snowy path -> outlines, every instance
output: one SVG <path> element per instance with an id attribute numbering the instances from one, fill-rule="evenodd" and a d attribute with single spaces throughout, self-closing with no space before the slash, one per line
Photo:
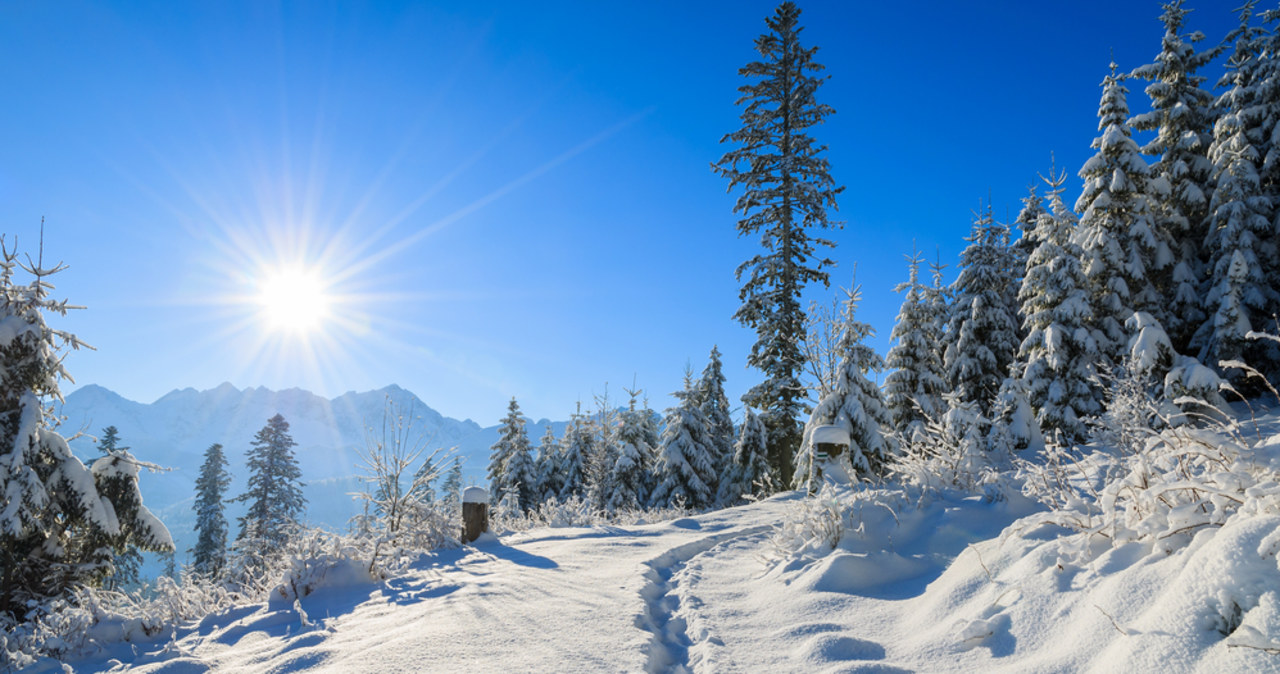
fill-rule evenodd
<path id="1" fill-rule="evenodd" d="M 702 643 L 702 635 L 689 636 L 683 613 L 698 601 L 687 571 L 731 549 L 738 565 L 759 576 L 765 571 L 750 547 L 732 548 L 733 542 L 748 539 L 756 547 L 790 507 L 793 496 L 656 525 L 578 529 L 545 529 L 437 554 L 408 573 L 378 586 L 364 585 L 325 589 L 300 601 L 310 625 L 289 605 L 244 607 L 219 614 L 179 631 L 172 640 L 117 649 L 87 661 L 71 663 L 78 672 L 111 669 L 111 657 L 130 663 L 129 671 L 158 672 L 243 671 L 264 672 L 321 671 L 348 672 L 509 671 L 599 672 L 680 671 L 687 668 L 691 644 Z"/>
<path id="2" fill-rule="evenodd" d="M 1092 550 L 1086 539 L 1041 526 L 1000 535 L 1027 507 L 961 495 L 934 498 L 917 508 L 889 498 L 845 513 L 847 529 L 837 547 L 765 565 L 778 525 L 796 521 L 795 509 L 826 507 L 791 493 L 753 505 L 647 526 L 543 529 L 428 556 L 409 572 L 380 584 L 326 586 L 300 601 L 301 613 L 290 604 L 254 605 L 227 610 L 147 643 L 110 645 L 108 651 L 70 664 L 75 671 L 204 672 L 674 672 L 1042 672 L 1280 672 L 1280 657 L 1267 652 L 1273 646 L 1233 647 L 1217 620 L 1236 606 L 1245 626 L 1263 635 L 1280 633 L 1280 572 L 1273 557 L 1254 552 L 1280 528 L 1280 516 L 1258 517 L 1199 537 L 1180 554 L 1166 555 L 1137 544 Z M 46 663 L 31 671 L 62 671 Z"/>

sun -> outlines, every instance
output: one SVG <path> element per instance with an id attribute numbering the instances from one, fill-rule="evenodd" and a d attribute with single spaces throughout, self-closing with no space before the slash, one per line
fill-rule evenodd
<path id="1" fill-rule="evenodd" d="M 330 300 L 323 281 L 316 271 L 298 269 L 279 269 L 265 274 L 259 286 L 258 298 L 261 314 L 267 327 L 273 331 L 301 334 L 311 333 L 319 328 L 329 316 Z"/>

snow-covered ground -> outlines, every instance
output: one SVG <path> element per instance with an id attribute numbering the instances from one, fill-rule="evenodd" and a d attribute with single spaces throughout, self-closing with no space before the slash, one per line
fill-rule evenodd
<path id="1" fill-rule="evenodd" d="M 331 578 L 305 598 L 230 609 L 144 642 L 116 643 L 68 665 L 76 671 L 202 672 L 643 671 L 1035 672 L 1280 672 L 1280 514 L 1260 501 L 1274 481 L 1249 487 L 1248 506 L 1222 521 L 1170 535 L 1123 537 L 1060 527 L 1038 504 L 1017 496 L 995 499 L 942 490 L 826 490 L 814 499 L 788 493 L 759 503 L 658 524 L 537 529 L 425 555 L 405 573 L 376 584 L 358 574 Z M 1280 436 L 1273 416 L 1253 450 L 1264 465 L 1280 465 Z M 32 671 L 58 671 L 60 664 L 45 661 Z"/>

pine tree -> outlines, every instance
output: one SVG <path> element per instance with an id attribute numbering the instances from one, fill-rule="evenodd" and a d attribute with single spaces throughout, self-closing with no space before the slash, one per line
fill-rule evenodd
<path id="1" fill-rule="evenodd" d="M 559 441 L 555 436 L 550 425 L 548 425 L 541 439 L 536 462 L 537 474 L 537 486 L 540 502 L 550 499 L 557 499 L 564 483 L 559 471 L 560 461 L 560 450 Z"/>
<path id="2" fill-rule="evenodd" d="M 192 569 L 197 573 L 209 577 L 217 577 L 226 566 L 226 551 L 228 528 L 224 510 L 224 496 L 231 481 L 227 468 L 228 463 L 222 450 L 222 444 L 214 443 L 206 450 L 200 474 L 195 483 L 196 495 L 195 503 L 197 543 L 190 551 L 193 555 Z"/>
<path id="3" fill-rule="evenodd" d="M 792 487 L 799 489 L 810 489 L 816 477 L 813 432 L 817 426 L 836 425 L 849 432 L 851 444 L 847 455 L 852 467 L 862 476 L 881 476 L 889 459 L 898 452 L 897 442 L 889 433 L 893 423 L 879 387 L 867 377 L 868 373 L 884 370 L 884 361 L 863 341 L 875 333 L 871 326 L 856 319 L 857 304 L 860 299 L 860 289 L 855 286 L 848 294 L 845 304 L 843 329 L 837 347 L 839 359 L 833 390 L 819 401 L 805 426 L 801 447 L 796 458 L 796 475 Z"/>
<path id="4" fill-rule="evenodd" d="M 713 346 L 709 357 L 709 361 L 695 387 L 695 393 L 700 410 L 707 423 L 708 441 L 712 449 L 711 454 L 712 469 L 708 477 L 708 486 L 715 493 L 718 489 L 719 479 L 733 455 L 734 429 L 730 413 L 729 402 L 724 390 L 725 378 L 722 371 L 721 356 L 717 346 Z"/>
<path id="5" fill-rule="evenodd" d="M 909 280 L 895 288 L 896 292 L 906 292 L 890 338 L 895 342 L 887 354 L 886 367 L 892 370 L 885 379 L 886 404 L 890 412 L 894 429 L 905 439 L 911 439 L 931 419 L 939 419 L 944 410 L 941 396 L 945 388 L 941 360 L 936 349 L 937 337 L 934 333 L 932 318 L 925 294 L 927 289 L 919 282 L 919 267 L 921 260 L 919 253 L 914 253 L 908 258 L 909 266 Z"/>
<path id="6" fill-rule="evenodd" d="M 673 394 L 679 403 L 667 411 L 659 456 L 655 469 L 657 485 L 651 497 L 653 507 L 664 507 L 679 503 L 694 509 L 702 509 L 711 506 L 715 496 L 705 478 L 712 472 L 711 456 L 712 448 L 708 437 L 707 422 L 699 407 L 691 372 L 686 369 L 684 389 Z"/>
<path id="7" fill-rule="evenodd" d="M 124 527 L 112 511 L 115 505 L 99 491 L 95 477 L 71 451 L 65 439 L 54 430 L 55 420 L 43 401 L 60 400 L 59 379 L 71 380 L 62 363 L 64 349 L 83 345 L 74 335 L 47 326 L 45 312 L 65 316 L 69 303 L 50 299 L 48 277 L 65 268 L 60 264 L 46 269 L 41 259 L 19 266 L 16 252 L 10 251 L 0 239 L 0 496 L 0 598 L 0 614 L 20 620 L 29 608 L 80 586 L 106 569 L 77 555 L 77 544 L 91 538 L 102 540 L 120 536 Z M 154 540 L 157 548 L 171 547 L 167 531 L 155 520 Z M 13 277 L 17 267 L 34 277 L 27 285 L 19 285 Z M 140 506 L 135 518 L 146 511 Z"/>
<path id="8" fill-rule="evenodd" d="M 586 463 L 587 501 L 595 511 L 612 512 L 609 506 L 610 496 L 615 488 L 613 481 L 613 470 L 618 459 L 620 450 L 615 441 L 618 422 L 618 412 L 612 407 L 606 385 L 604 393 L 595 396 L 597 409 L 591 424 L 591 431 L 593 439 Z"/>
<path id="9" fill-rule="evenodd" d="M 110 549 L 113 554 L 111 561 L 113 571 L 102 580 L 103 587 L 110 590 L 121 590 L 136 586 L 140 583 L 140 573 L 143 560 L 141 552 L 134 546 L 123 544 L 123 538 L 118 546 L 108 543 L 101 548 L 104 552 Z M 121 452 L 127 452 L 128 447 L 120 446 L 118 430 L 115 426 L 110 425 L 103 430 L 103 436 L 97 441 L 97 448 L 106 458 Z M 126 484 L 121 483 L 113 485 L 114 490 L 126 495 L 129 490 Z M 99 492 L 105 494 L 99 484 Z M 91 472 L 94 468 L 96 461 L 91 467 Z"/>
<path id="10" fill-rule="evenodd" d="M 109 502 L 118 525 L 118 532 L 110 535 L 96 528 L 89 528 L 76 543 L 82 560 L 91 562 L 107 571 L 106 577 L 99 576 L 105 587 L 118 590 L 134 587 L 140 583 L 141 551 L 164 552 L 173 550 L 173 542 L 167 529 L 160 520 L 144 506 L 138 480 L 141 464 L 126 449 L 115 449 L 110 454 L 94 461 L 91 467 L 95 487 L 102 498 Z"/>
<path id="11" fill-rule="evenodd" d="M 455 455 L 451 468 L 444 476 L 441 488 L 441 501 L 448 506 L 455 508 L 461 503 L 463 485 L 462 458 Z"/>
<path id="12" fill-rule="evenodd" d="M 994 398 L 1016 355 L 1018 346 L 1018 306 L 1009 289 L 1014 288 L 1013 254 L 1010 248 L 1008 226 L 995 222 L 989 205 L 986 212 L 976 218 L 972 234 L 966 239 L 971 244 L 961 253 L 961 270 L 953 286 L 955 301 L 948 330 L 951 340 L 944 356 L 944 366 L 950 386 L 960 402 L 975 402 L 984 416 L 989 414 Z"/>
<path id="13" fill-rule="evenodd" d="M 563 501 L 573 497 L 585 498 L 588 490 L 587 470 L 589 458 L 595 450 L 593 426 L 588 418 L 581 413 L 581 404 L 579 403 L 561 442 L 560 461 L 557 471 L 562 482 L 558 495 L 559 500 Z"/>
<path id="14" fill-rule="evenodd" d="M 299 518 L 305 509 L 306 500 L 302 493 L 301 472 L 293 452 L 296 444 L 288 432 L 290 426 L 283 416 L 277 413 L 267 421 L 266 425 L 256 434 L 246 455 L 246 466 L 249 471 L 248 490 L 231 501 L 249 504 L 246 514 L 237 520 L 241 528 L 236 540 L 238 548 L 252 561 L 275 556 L 283 549 L 288 540 L 299 528 Z"/>
<path id="15" fill-rule="evenodd" d="M 1215 366 L 1220 360 L 1246 360 L 1265 372 L 1271 368 L 1266 347 L 1246 349 L 1246 333 L 1266 325 L 1270 308 L 1277 302 L 1277 289 L 1270 284 L 1277 262 L 1272 219 L 1274 207 L 1262 188 L 1259 167 L 1264 158 L 1258 147 L 1272 131 L 1257 127 L 1261 103 L 1259 90 L 1261 30 L 1249 27 L 1251 5 L 1245 5 L 1240 28 L 1232 32 L 1237 46 L 1227 65 L 1229 71 L 1220 84 L 1230 87 L 1217 99 L 1222 113 L 1214 125 L 1213 141 L 1209 151 L 1216 187 L 1211 200 L 1209 235 L 1205 242 L 1209 255 L 1205 304 L 1208 316 L 1193 338 L 1192 346 L 1199 349 L 1200 360 Z M 1229 369 L 1224 374 L 1242 386 L 1239 370 Z"/>
<path id="16" fill-rule="evenodd" d="M 818 257 L 818 246 L 833 247 L 831 240 L 810 237 L 809 230 L 840 226 L 829 219 L 828 211 L 837 209 L 836 197 L 842 190 L 831 178 L 824 145 L 817 144 L 807 132 L 835 111 L 830 106 L 816 102 L 815 93 L 826 78 L 815 75 L 824 67 L 812 61 L 818 49 L 800 46 L 799 8 L 791 1 L 783 2 L 766 22 L 770 32 L 757 38 L 755 47 L 764 60 L 750 63 L 738 72 L 753 82 L 739 87 L 742 128 L 721 139 L 736 145 L 713 166 L 729 183 L 729 189 L 745 187 L 733 210 L 742 216 L 736 228 L 741 236 L 760 234 L 765 252 L 744 262 L 735 272 L 739 282 L 745 277 L 735 318 L 758 333 L 747 362 L 763 372 L 767 379 L 747 392 L 743 401 L 762 410 L 770 433 L 770 463 L 783 483 L 791 482 L 791 461 L 800 438 L 798 419 L 806 410 L 806 390 L 800 380 L 803 365 L 804 313 L 800 300 L 803 287 L 812 282 L 828 283 L 829 259 Z"/>
<path id="17" fill-rule="evenodd" d="M 119 443 L 119 435 L 118 430 L 114 425 L 110 425 L 103 429 L 103 435 L 98 440 L 96 445 L 100 453 L 104 455 L 109 455 L 118 448 L 126 450 L 130 448 L 126 447 L 118 447 Z"/>
<path id="18" fill-rule="evenodd" d="M 1206 317 L 1200 292 L 1205 270 L 1205 260 L 1202 249 L 1206 235 L 1212 165 L 1208 158 L 1214 114 L 1212 95 L 1201 87 L 1205 77 L 1195 73 L 1221 53 L 1219 48 L 1197 52 L 1194 45 L 1204 38 L 1200 32 L 1180 33 L 1188 11 L 1180 0 L 1163 5 L 1164 12 L 1160 18 L 1165 28 L 1161 50 L 1153 63 L 1135 69 L 1129 76 L 1149 81 L 1145 91 L 1151 100 L 1151 110 L 1133 117 L 1130 123 L 1136 131 L 1156 131 L 1156 137 L 1141 149 L 1143 153 L 1157 158 L 1151 169 L 1152 178 L 1163 182 L 1162 190 L 1156 191 L 1153 206 L 1158 228 L 1168 234 L 1174 256 L 1170 274 L 1164 281 L 1165 325 L 1179 352 L 1185 351 L 1193 334 Z"/>
<path id="19" fill-rule="evenodd" d="M 1041 215 L 1039 225 L 1029 236 L 1036 244 L 1028 263 L 1019 295 L 1027 333 L 1019 349 L 1020 371 L 1027 386 L 1026 395 L 1041 429 L 1058 444 L 1067 445 L 1083 442 L 1088 434 L 1084 420 L 1101 412 L 1102 392 L 1095 384 L 1098 347 L 1092 328 L 1094 322 L 1088 287 L 1081 261 L 1082 251 L 1072 238 L 1077 220 L 1061 199 L 1065 174 L 1055 175 L 1051 172 L 1048 181 L 1051 213 Z"/>
<path id="20" fill-rule="evenodd" d="M 1043 200 L 1038 193 L 1037 187 L 1034 183 L 1028 187 L 1028 195 L 1022 198 L 1023 206 L 1014 222 L 1018 229 L 1018 238 L 1012 242 L 1014 268 L 1019 276 L 1026 267 L 1026 263 L 1035 247 L 1035 243 L 1030 235 L 1038 225 L 1040 216 L 1046 214 Z"/>
<path id="21" fill-rule="evenodd" d="M 1079 173 L 1085 183 L 1074 210 L 1081 214 L 1077 235 L 1082 250 L 1085 274 L 1089 280 L 1095 320 L 1103 341 L 1099 345 L 1101 353 L 1111 368 L 1123 362 L 1123 351 L 1128 337 L 1123 324 L 1135 311 L 1146 311 L 1162 321 L 1166 312 L 1158 285 L 1172 264 L 1172 254 L 1167 239 L 1157 227 L 1150 203 L 1150 194 L 1159 195 L 1163 186 L 1158 183 L 1149 186 L 1149 168 L 1141 156 L 1128 123 L 1127 90 L 1113 63 L 1109 74 L 1104 80 L 1099 112 L 1099 135 L 1091 145 L 1098 152 L 1084 164 Z"/>
<path id="22" fill-rule="evenodd" d="M 418 486 L 417 499 L 420 504 L 430 504 L 435 502 L 437 497 L 432 483 L 439 477 L 442 469 L 440 460 L 436 459 L 437 454 L 433 453 L 432 455 L 425 457 L 419 467 L 415 472 L 412 479 L 412 484 Z"/>
<path id="23" fill-rule="evenodd" d="M 759 416 L 751 409 L 747 407 L 734 447 L 734 454 L 720 486 L 717 501 L 723 506 L 732 506 L 741 501 L 744 496 L 764 496 L 774 491 L 769 482 L 771 478 L 767 455 L 767 432 Z"/>
<path id="24" fill-rule="evenodd" d="M 508 415 L 503 420 L 499 439 L 491 448 L 491 459 L 488 471 L 491 500 L 495 505 L 513 493 L 522 510 L 527 510 L 533 504 L 537 478 L 534 472 L 530 445 L 524 421 L 514 396 L 509 403 Z"/>
<path id="25" fill-rule="evenodd" d="M 608 498 L 607 509 L 613 513 L 640 507 L 648 501 L 648 481 L 647 476 L 650 471 L 650 460 L 654 449 L 646 437 L 644 415 L 649 414 L 647 410 L 637 409 L 637 396 L 639 392 L 633 389 L 628 391 L 630 398 L 628 409 L 621 413 L 620 422 L 616 428 L 613 443 L 618 449 L 617 457 L 612 466 L 611 481 L 613 488 Z"/>

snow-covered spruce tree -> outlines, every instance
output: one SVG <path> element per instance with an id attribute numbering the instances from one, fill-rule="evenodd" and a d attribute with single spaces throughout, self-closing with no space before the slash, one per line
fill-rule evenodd
<path id="1" fill-rule="evenodd" d="M 662 444 L 661 433 L 661 427 L 662 417 L 651 408 L 647 395 L 642 399 L 641 416 L 641 430 L 645 445 L 650 448 L 647 464 L 648 468 L 644 476 L 645 484 L 646 503 L 658 484 L 658 477 L 656 473 L 656 467 L 658 463 Z"/>
<path id="2" fill-rule="evenodd" d="M 711 480 L 707 485 L 714 493 L 718 490 L 719 480 L 733 456 L 734 428 L 730 413 L 729 402 L 724 390 L 725 377 L 722 371 L 721 355 L 717 347 L 713 346 L 709 356 L 709 361 L 695 387 L 698 404 L 707 423 L 708 441 L 712 449 L 712 465 Z"/>
<path id="3" fill-rule="evenodd" d="M 1023 450 L 1039 451 L 1045 447 L 1042 434 L 1029 401 L 1027 384 L 1021 379 L 1009 376 L 1002 383 L 995 400 L 992 411 L 991 427 L 988 434 L 987 445 L 989 451 L 1008 453 Z"/>
<path id="4" fill-rule="evenodd" d="M 443 461 L 434 460 L 434 455 L 423 460 L 413 475 L 412 484 L 418 485 L 417 500 L 419 505 L 427 505 L 435 502 L 437 497 L 433 483 L 441 474 Z"/>
<path id="5" fill-rule="evenodd" d="M 954 341 L 947 330 L 951 317 L 954 300 L 950 286 L 944 282 L 944 273 L 947 266 L 940 263 L 940 253 L 936 253 L 937 259 L 929 264 L 932 284 L 922 289 L 922 302 L 926 310 L 928 321 L 926 325 L 933 344 L 934 361 L 940 365 L 945 389 L 947 377 L 945 363 L 945 355 L 948 345 Z M 939 409 L 946 409 L 945 402 Z"/>
<path id="6" fill-rule="evenodd" d="M 812 281 L 827 284 L 829 259 L 818 256 L 818 246 L 833 247 L 832 241 L 810 236 L 810 231 L 839 225 L 829 219 L 828 211 L 837 209 L 836 196 L 843 190 L 831 178 L 824 145 L 816 143 L 808 132 L 835 111 L 829 106 L 818 102 L 814 94 L 826 78 L 817 75 L 824 67 L 813 61 L 817 48 L 803 48 L 800 42 L 799 7 L 787 0 L 766 21 L 769 31 L 756 39 L 755 48 L 763 58 L 738 70 L 752 82 L 739 87 L 742 127 L 721 140 L 736 145 L 713 166 L 728 181 L 730 190 L 741 185 L 744 189 L 733 210 L 742 216 L 737 225 L 740 236 L 760 235 L 765 252 L 744 262 L 735 273 L 743 284 L 735 318 L 758 332 L 747 362 L 763 372 L 767 380 L 749 390 L 742 400 L 761 410 L 770 436 L 770 464 L 783 485 L 791 481 L 792 459 L 800 441 L 799 417 L 806 411 L 806 390 L 800 380 L 803 367 L 804 313 L 800 300 L 803 288 Z"/>
<path id="7" fill-rule="evenodd" d="M 293 449 L 297 445 L 288 433 L 289 423 L 277 412 L 256 435 L 246 455 L 246 466 L 249 472 L 247 491 L 230 501 L 248 504 L 247 512 L 237 520 L 241 528 L 236 540 L 237 549 L 252 563 L 275 556 L 283 549 L 290 536 L 296 533 L 299 527 L 299 518 L 305 509 L 306 500 L 302 493 L 301 473 Z"/>
<path id="8" fill-rule="evenodd" d="M 712 472 L 711 454 L 713 450 L 708 438 L 707 423 L 697 403 L 696 391 L 691 372 L 686 369 L 684 389 L 673 394 L 679 403 L 667 411 L 655 473 L 657 483 L 650 500 L 652 507 L 665 507 L 681 503 L 690 508 L 703 509 L 712 506 L 715 496 L 707 481 Z"/>
<path id="9" fill-rule="evenodd" d="M 1028 195 L 1022 198 L 1023 206 L 1014 222 L 1018 230 L 1018 236 L 1012 243 L 1014 266 L 1017 275 L 1021 276 L 1022 272 L 1026 267 L 1026 263 L 1035 247 L 1035 241 L 1031 235 L 1038 225 L 1039 217 L 1047 213 L 1043 199 L 1038 193 L 1037 185 L 1033 183 L 1028 188 Z"/>
<path id="10" fill-rule="evenodd" d="M 1263 131 L 1257 148 L 1262 157 L 1260 180 L 1262 192 L 1269 198 L 1272 209 L 1272 221 L 1276 226 L 1271 235 L 1269 247 L 1280 252 L 1280 208 L 1280 138 L 1275 131 L 1280 128 L 1280 24 L 1280 7 L 1263 11 L 1263 21 L 1271 25 L 1260 41 L 1261 71 L 1258 76 L 1258 95 L 1254 113 L 1257 124 Z M 1280 341 L 1261 338 L 1261 344 L 1252 352 L 1266 361 L 1257 363 L 1270 377 L 1272 384 L 1280 383 Z M 1265 333 L 1280 333 L 1280 293 L 1276 292 L 1271 306 L 1266 312 L 1267 319 L 1255 325 L 1255 330 Z M 1267 270 L 1270 287 L 1280 292 L 1280 262 L 1273 257 Z"/>
<path id="11" fill-rule="evenodd" d="M 103 587 L 110 590 L 120 590 L 136 586 L 140 583 L 140 572 L 143 560 L 141 552 L 135 546 L 123 545 L 116 549 L 112 549 L 113 546 L 103 546 L 102 551 L 110 550 L 114 553 L 110 562 L 113 569 L 110 574 L 100 578 Z M 118 429 L 113 424 L 103 429 L 103 434 L 96 445 L 100 453 L 106 458 L 120 451 L 126 451 L 131 448 L 121 446 Z M 91 472 L 96 464 L 91 462 Z"/>
<path id="12" fill-rule="evenodd" d="M 876 477 L 883 475 L 887 462 L 898 453 L 898 444 L 891 434 L 892 422 L 879 387 L 867 377 L 868 373 L 883 371 L 884 361 L 863 341 L 875 333 L 871 326 L 856 319 L 856 310 L 861 290 L 855 286 L 848 294 L 844 312 L 843 330 L 838 344 L 839 364 L 833 390 L 818 402 L 804 428 L 802 443 L 796 458 L 796 472 L 792 487 L 812 491 L 816 475 L 812 434 L 815 428 L 822 425 L 837 425 L 849 432 L 851 445 L 846 455 L 857 476 Z"/>
<path id="13" fill-rule="evenodd" d="M 1245 5 L 1240 28 L 1232 33 L 1237 47 L 1227 63 L 1228 73 L 1220 84 L 1229 87 L 1217 100 L 1222 113 L 1214 125 L 1213 140 L 1209 152 L 1216 187 L 1210 203 L 1207 283 L 1204 298 L 1207 317 L 1194 336 L 1192 346 L 1199 350 L 1199 360 L 1215 366 L 1221 360 L 1244 360 L 1263 372 L 1274 369 L 1275 363 L 1269 362 L 1270 348 L 1246 348 L 1246 334 L 1253 329 L 1266 327 L 1269 309 L 1277 302 L 1277 289 L 1270 284 L 1277 262 L 1272 218 L 1275 208 L 1262 188 L 1258 168 L 1264 157 L 1257 146 L 1270 136 L 1273 130 L 1258 128 L 1259 92 L 1261 30 L 1249 27 L 1250 6 Z M 1233 369 L 1223 373 L 1236 384 L 1249 388 L 1241 378 L 1241 371 Z"/>
<path id="14" fill-rule="evenodd" d="M 721 482 L 717 500 L 719 504 L 726 507 L 737 504 L 746 496 L 763 497 L 775 491 L 769 483 L 771 477 L 767 457 L 767 432 L 759 416 L 752 409 L 747 408 L 739 428 L 733 456 L 724 477 Z"/>
<path id="15" fill-rule="evenodd" d="M 557 496 L 561 502 L 573 497 L 585 498 L 588 488 L 587 471 L 589 458 L 595 450 L 594 426 L 589 418 L 581 413 L 581 403 L 577 403 L 577 410 L 572 416 L 561 443 L 559 455 L 559 465 L 557 469 L 562 485 Z"/>
<path id="16" fill-rule="evenodd" d="M 516 400 L 513 396 L 499 432 L 499 440 L 490 447 L 491 457 L 488 469 L 491 501 L 495 505 L 509 494 L 515 494 L 521 509 L 527 511 L 533 504 L 537 478 L 533 468 L 532 452 L 524 420 Z"/>
<path id="17" fill-rule="evenodd" d="M 651 459 L 654 449 L 648 442 L 644 416 L 651 413 L 647 410 L 637 409 L 637 390 L 628 390 L 630 400 L 628 408 L 620 413 L 620 421 L 614 432 L 613 443 L 618 449 L 616 458 L 613 464 L 610 478 L 613 488 L 608 497 L 607 508 L 611 513 L 641 507 L 648 502 L 648 477 Z"/>
<path id="18" fill-rule="evenodd" d="M 988 417 L 996 394 L 1016 355 L 1018 346 L 1017 316 L 1019 309 L 1010 289 L 1015 287 L 1014 257 L 1009 244 L 1009 227 L 994 221 L 989 204 L 987 210 L 975 219 L 972 235 L 965 239 L 971 243 L 961 254 L 961 270 L 952 287 L 954 302 L 948 331 L 950 335 L 944 361 L 948 382 L 960 402 L 975 402 L 983 416 Z"/>
<path id="19" fill-rule="evenodd" d="M 20 266 L 17 255 L 0 242 L 0 615 L 21 621 L 26 611 L 87 582 L 95 569 L 72 556 L 73 536 L 82 535 L 118 536 L 121 525 L 106 497 L 99 493 L 92 473 L 74 456 L 65 440 L 54 429 L 54 416 L 43 406 L 46 400 L 60 400 L 59 379 L 71 379 L 62 364 L 62 350 L 83 345 L 74 335 L 47 326 L 45 312 L 64 315 L 69 308 L 67 302 L 51 300 L 49 277 L 65 268 L 60 264 L 46 269 L 41 259 Z M 34 278 L 27 284 L 19 285 L 13 275 L 19 267 Z"/>
<path id="20" fill-rule="evenodd" d="M 559 441 L 555 436 L 550 425 L 547 425 L 539 446 L 536 461 L 538 503 L 551 499 L 558 499 L 558 495 L 563 483 L 559 473 L 560 455 Z"/>
<path id="21" fill-rule="evenodd" d="M 73 547 L 80 552 L 76 555 L 82 563 L 88 562 L 99 570 L 95 578 L 107 588 L 119 590 L 135 587 L 142 581 L 139 576 L 142 562 L 141 551 L 165 552 L 174 550 L 173 542 L 165 525 L 144 506 L 138 480 L 140 467 L 156 470 L 156 466 L 140 464 L 127 449 L 117 448 L 108 455 L 95 460 L 90 468 L 97 491 L 110 505 L 118 525 L 118 531 L 112 535 L 96 527 L 89 527 L 77 535 Z"/>
<path id="22" fill-rule="evenodd" d="M 208 577 L 217 578 L 226 566 L 226 552 L 228 529 L 223 500 L 231 481 L 227 468 L 228 464 L 221 444 L 214 443 L 206 450 L 200 474 L 195 483 L 196 495 L 195 502 L 197 542 L 192 549 L 192 569 L 195 573 Z"/>
<path id="23" fill-rule="evenodd" d="M 1160 319 L 1166 314 L 1159 284 L 1172 266 L 1172 254 L 1167 239 L 1159 230 L 1150 203 L 1150 195 L 1164 187 L 1161 181 L 1151 182 L 1150 170 L 1141 155 L 1128 124 L 1127 90 L 1113 62 L 1105 80 L 1098 114 L 1100 135 L 1090 145 L 1098 152 L 1081 167 L 1079 174 L 1084 181 L 1083 191 L 1075 205 L 1075 211 L 1081 214 L 1076 238 L 1082 249 L 1085 275 L 1089 279 L 1095 322 L 1102 340 L 1098 346 L 1109 368 L 1123 362 L 1123 351 L 1128 338 L 1123 326 L 1126 319 L 1136 311 L 1146 311 Z"/>
<path id="24" fill-rule="evenodd" d="M 441 502 L 452 508 L 457 508 L 461 502 L 463 485 L 462 460 L 460 456 L 455 456 L 449 471 L 444 474 L 441 490 Z"/>
<path id="25" fill-rule="evenodd" d="M 895 292 L 906 292 L 890 338 L 895 342 L 887 354 L 886 366 L 890 371 L 885 380 L 885 397 L 895 431 L 907 439 L 923 428 L 927 419 L 938 419 L 943 411 L 941 396 L 945 388 L 940 355 L 936 348 L 937 340 L 925 288 L 919 281 L 920 254 L 917 252 L 908 257 L 909 269 L 908 281 L 897 286 Z"/>
<path id="26" fill-rule="evenodd" d="M 1206 236 L 1212 166 L 1208 158 L 1214 114 L 1212 95 L 1202 87 L 1205 77 L 1195 73 L 1220 54 L 1220 47 L 1196 52 L 1195 45 L 1205 37 L 1200 32 L 1182 33 L 1183 23 L 1190 10 L 1184 8 L 1182 0 L 1174 0 L 1163 6 L 1162 20 L 1165 29 L 1161 49 L 1154 62 L 1134 69 L 1129 76 L 1149 81 L 1145 91 L 1151 100 L 1151 110 L 1133 117 L 1130 123 L 1136 131 L 1155 131 L 1157 136 L 1141 149 L 1146 155 L 1156 157 L 1151 173 L 1153 179 L 1163 181 L 1164 189 L 1153 192 L 1153 207 L 1158 229 L 1168 233 L 1174 261 L 1164 291 L 1166 327 L 1176 349 L 1185 351 L 1194 333 L 1206 317 L 1200 291 L 1205 271 L 1203 245 Z"/>
<path id="27" fill-rule="evenodd" d="M 1040 428 L 1051 441 L 1061 445 L 1071 445 L 1084 442 L 1089 434 L 1084 419 L 1101 412 L 1102 393 L 1095 384 L 1098 349 L 1092 326 L 1094 322 L 1088 287 L 1081 263 L 1082 251 L 1072 238 L 1077 219 L 1061 199 L 1066 173 L 1055 175 L 1050 171 L 1050 213 L 1042 214 L 1037 228 L 1028 235 L 1037 244 L 1028 261 L 1019 296 L 1027 334 L 1019 350 L 1021 376 L 1027 387 L 1027 396 Z"/>
<path id="28" fill-rule="evenodd" d="M 591 427 L 593 439 L 586 463 L 587 501 L 596 512 L 613 512 L 609 507 L 610 496 L 615 488 L 613 481 L 613 469 L 618 459 L 620 450 L 615 441 L 618 422 L 618 411 L 614 409 L 609 398 L 606 384 L 605 392 L 594 396 L 597 408 L 592 420 Z"/>

